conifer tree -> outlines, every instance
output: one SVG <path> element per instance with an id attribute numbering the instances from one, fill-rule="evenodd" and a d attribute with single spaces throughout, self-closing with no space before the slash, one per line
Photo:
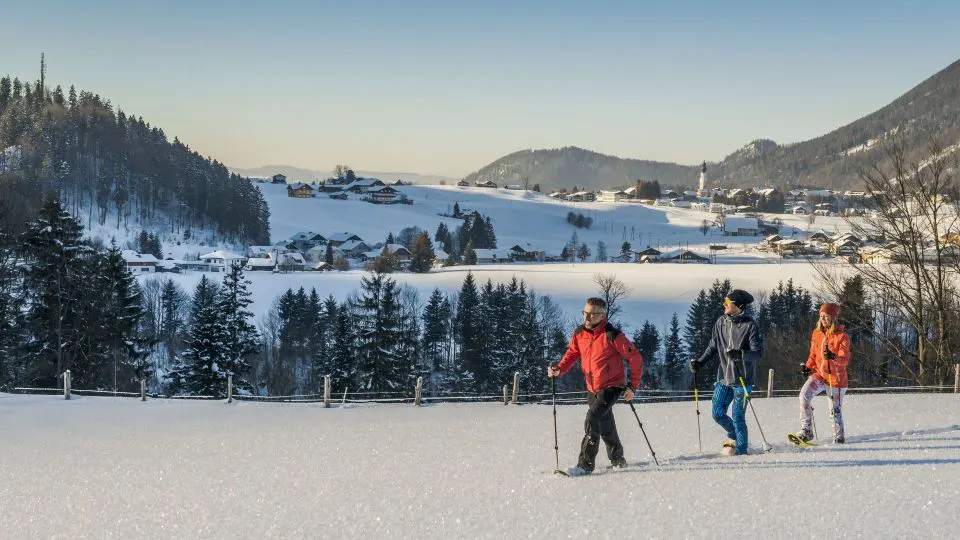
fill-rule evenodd
<path id="1" fill-rule="evenodd" d="M 477 255 L 473 245 L 472 241 L 469 241 L 466 246 L 463 256 L 463 264 L 468 265 L 473 265 L 477 264 Z"/>
<path id="2" fill-rule="evenodd" d="M 228 375 L 233 375 L 234 389 L 250 391 L 251 387 L 243 376 L 250 370 L 249 360 L 252 355 L 259 351 L 261 340 L 256 327 L 252 324 L 253 314 L 247 307 L 252 303 L 251 294 L 247 288 L 250 283 L 244 276 L 242 267 L 235 263 L 225 274 L 216 304 L 223 326 L 225 345 L 219 367 L 224 378 Z"/>
<path id="3" fill-rule="evenodd" d="M 357 328 L 348 303 L 344 302 L 340 304 L 336 310 L 336 321 L 331 352 L 331 364 L 330 368 L 331 386 L 339 391 L 351 388 L 356 389 L 358 343 Z"/>
<path id="4" fill-rule="evenodd" d="M 680 335 L 680 326 L 678 314 L 674 313 L 671 319 L 669 328 L 664 341 L 664 360 L 665 376 L 668 382 L 673 388 L 677 388 L 686 370 L 686 357 Z"/>
<path id="5" fill-rule="evenodd" d="M 475 375 L 483 371 L 482 358 L 480 348 L 480 334 L 482 330 L 480 315 L 480 297 L 472 273 L 468 272 L 460 290 L 454 322 L 454 329 L 455 341 L 459 344 L 459 348 L 454 369 L 456 373 L 451 377 L 460 379 L 465 383 L 473 384 Z M 468 387 L 457 387 L 458 391 L 475 390 Z"/>
<path id="6" fill-rule="evenodd" d="M 451 306 L 448 299 L 439 289 L 435 287 L 429 298 L 422 317 L 423 323 L 423 341 L 422 346 L 424 363 L 432 374 L 441 374 L 447 366 L 447 345 L 450 339 L 450 326 Z M 447 390 L 445 387 L 439 390 Z"/>
<path id="7" fill-rule="evenodd" d="M 49 198 L 41 209 L 37 221 L 30 225 L 21 240 L 19 254 L 26 264 L 21 265 L 25 303 L 24 308 L 25 322 L 30 334 L 26 354 L 26 381 L 32 384 L 56 385 L 56 377 L 71 368 L 76 382 L 82 382 L 87 373 L 80 347 L 84 344 L 81 337 L 87 329 L 84 297 L 89 298 L 88 294 L 94 251 L 81 241 L 82 227 L 70 214 L 63 210 L 58 200 Z"/>
<path id="8" fill-rule="evenodd" d="M 428 234 L 422 231 L 415 239 L 411 255 L 410 271 L 416 273 L 428 273 L 433 266 L 435 258 L 433 246 Z"/>
<path id="9" fill-rule="evenodd" d="M 398 303 L 396 282 L 382 273 L 374 272 L 370 277 L 364 276 L 361 281 L 361 290 L 353 308 L 356 315 L 356 322 L 358 333 L 357 377 L 361 389 L 370 392 L 385 392 L 397 389 L 403 386 L 407 374 L 403 360 L 397 357 L 397 350 L 400 340 L 400 307 Z"/>
<path id="10" fill-rule="evenodd" d="M 226 344 L 224 329 L 218 316 L 217 307 L 218 286 L 203 274 L 194 291 L 190 313 L 188 330 L 185 339 L 185 348 L 174 368 L 168 376 L 173 392 L 218 397 L 225 395 L 226 387 L 220 373 L 219 362 Z"/>

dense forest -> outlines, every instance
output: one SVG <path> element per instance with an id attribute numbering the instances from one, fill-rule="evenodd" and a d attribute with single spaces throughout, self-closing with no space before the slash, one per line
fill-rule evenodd
<path id="1" fill-rule="evenodd" d="M 176 138 L 171 143 L 161 128 L 152 126 L 140 117 L 124 112 L 96 94 L 70 88 L 65 93 L 60 86 L 48 90 L 40 81 L 30 83 L 4 76 L 0 81 L 0 231 L 15 237 L 35 218 L 46 195 L 53 193 L 63 207 L 88 228 L 95 223 L 104 225 L 109 213 L 117 216 L 113 227 L 147 228 L 146 224 L 163 223 L 168 231 L 188 239 L 201 230 L 212 231 L 216 242 L 269 244 L 269 210 L 259 190 L 245 178 L 230 174 L 223 164 L 198 154 Z"/>

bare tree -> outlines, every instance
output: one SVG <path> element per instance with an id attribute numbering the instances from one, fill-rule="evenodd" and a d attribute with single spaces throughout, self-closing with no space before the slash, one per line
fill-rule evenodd
<path id="1" fill-rule="evenodd" d="M 949 376 L 958 330 L 958 299 L 957 279 L 960 275 L 960 255 L 956 240 L 960 227 L 956 156 L 936 142 L 930 144 L 920 160 L 911 158 L 902 144 L 897 140 L 885 150 L 884 160 L 861 172 L 872 210 L 865 215 L 845 218 L 853 233 L 863 241 L 874 241 L 884 246 L 855 262 L 842 259 L 840 264 L 861 275 L 877 324 L 871 336 L 901 368 L 908 378 L 918 384 L 945 384 Z M 828 296 L 838 298 L 846 272 L 836 271 L 823 262 L 813 264 Z M 886 257 L 875 256 L 886 252 Z"/>
<path id="2" fill-rule="evenodd" d="M 621 311 L 618 301 L 630 293 L 632 289 L 629 287 L 615 275 L 611 274 L 598 274 L 593 275 L 593 282 L 597 285 L 600 298 L 604 299 L 607 305 L 608 320 L 613 321 Z"/>
<path id="3" fill-rule="evenodd" d="M 704 219 L 701 224 L 699 228 L 700 232 L 705 236 L 709 231 L 710 230 L 711 224 L 708 220 Z"/>

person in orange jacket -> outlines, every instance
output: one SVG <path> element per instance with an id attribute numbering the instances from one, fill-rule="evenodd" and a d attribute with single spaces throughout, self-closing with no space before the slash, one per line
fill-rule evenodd
<path id="1" fill-rule="evenodd" d="M 834 424 L 834 442 L 840 444 L 845 443 L 845 434 L 842 413 L 842 402 L 848 387 L 846 368 L 850 360 L 850 338 L 843 325 L 837 321 L 841 306 L 827 302 L 819 309 L 819 321 L 812 333 L 810 351 L 806 362 L 801 365 L 801 372 L 808 377 L 800 392 L 801 416 L 800 414 L 801 429 L 797 436 L 804 442 L 811 440 L 813 436 L 811 429 L 812 418 L 811 411 L 811 402 L 814 396 L 826 391 L 832 402 L 831 416 Z"/>
<path id="2" fill-rule="evenodd" d="M 594 470 L 600 439 L 604 441 L 610 463 L 615 467 L 623 467 L 627 465 L 622 444 L 619 438 L 612 408 L 622 394 L 625 401 L 632 401 L 635 390 L 639 387 L 643 369 L 643 359 L 637 349 L 621 331 L 607 321 L 607 304 L 603 299 L 594 297 L 587 300 L 583 313 L 583 324 L 577 327 L 572 336 L 567 350 L 559 363 L 548 367 L 547 372 L 549 377 L 561 376 L 570 370 L 579 358 L 588 391 L 588 409 L 584 423 L 585 431 L 577 466 L 571 469 L 571 475 L 588 474 Z M 629 361 L 630 379 L 627 383 L 623 362 L 624 357 Z"/>

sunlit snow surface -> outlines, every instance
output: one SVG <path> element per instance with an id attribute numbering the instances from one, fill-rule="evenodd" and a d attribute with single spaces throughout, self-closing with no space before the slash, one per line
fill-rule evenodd
<path id="1" fill-rule="evenodd" d="M 846 402 L 847 444 L 800 450 L 786 443 L 784 434 L 797 428 L 798 405 L 795 398 L 755 399 L 754 404 L 773 453 L 736 457 L 716 457 L 724 435 L 709 416 L 709 403 L 700 402 L 704 455 L 698 455 L 696 418 L 693 402 L 636 405 L 661 466 L 654 466 L 631 409 L 620 404 L 614 410 L 629 462 L 641 465 L 611 473 L 602 449 L 596 475 L 573 479 L 556 476 L 551 408 L 543 405 L 504 406 L 500 404 L 354 405 L 324 409 L 318 404 L 273 404 L 170 401 L 99 397 L 14 396 L 0 393 L 0 535 L 4 538 L 689 538 L 841 538 L 955 538 L 960 519 L 960 400 L 957 395 L 850 395 Z M 558 406 L 560 460 L 562 468 L 575 464 L 585 405 Z M 817 424 L 823 437 L 830 426 L 822 398 L 817 398 Z M 752 451 L 760 451 L 761 439 L 752 415 L 748 413 Z"/>

